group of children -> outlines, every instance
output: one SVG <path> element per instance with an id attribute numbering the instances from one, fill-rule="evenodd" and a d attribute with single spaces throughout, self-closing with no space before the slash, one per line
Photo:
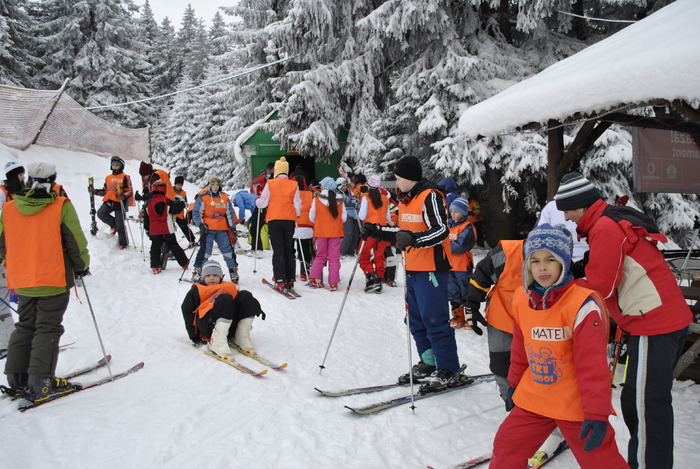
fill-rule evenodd
<path id="1" fill-rule="evenodd" d="M 557 427 L 582 468 L 640 467 L 657 456 L 647 452 L 644 432 L 636 433 L 636 428 L 647 423 L 641 410 L 622 405 L 632 435 L 627 463 L 619 453 L 608 417 L 613 413 L 610 369 L 607 348 L 610 332 L 610 314 L 633 333 L 633 367 L 642 367 L 640 339 L 660 336 L 681 337 L 688 318 L 679 301 L 674 303 L 679 311 L 671 329 L 647 335 L 634 329 L 642 318 L 609 308 L 611 300 L 592 287 L 603 272 L 586 266 L 587 280 L 577 281 L 572 273 L 573 236 L 563 225 L 543 224 L 534 228 L 524 241 L 502 241 L 475 267 L 471 251 L 478 237 L 467 198 L 457 196 L 448 203 L 438 187 L 424 180 L 417 158 L 403 157 L 394 169 L 400 193 L 407 197 L 399 220 L 392 211 L 392 194 L 382 187 L 379 175 L 370 176 L 355 208 L 361 234 L 358 262 L 366 276 L 365 292 L 380 292 L 388 276 L 385 254 L 393 245 L 407 257 L 407 297 L 410 326 L 422 360 L 412 371 L 415 379 L 446 371 L 445 386 L 463 385 L 457 366 L 454 338 L 441 345 L 426 331 L 433 326 L 427 309 L 436 296 L 421 293 L 448 278 L 447 297 L 452 313 L 451 328 L 470 326 L 478 335 L 482 324 L 488 329 L 491 366 L 508 413 L 495 438 L 491 468 L 527 468 L 527 461 Z M 298 255 L 303 276 L 313 288 L 324 288 L 323 271 L 327 265 L 330 291 L 336 290 L 340 281 L 341 244 L 348 219 L 347 196 L 337 179 L 323 178 L 317 191 L 289 175 L 289 165 L 283 157 L 272 166 L 271 178 L 260 182 L 251 220 L 259 213 L 267 225 L 273 252 L 274 287 L 283 292 L 294 292 L 295 259 Z M 206 343 L 210 351 L 225 359 L 231 358 L 230 343 L 249 353 L 256 353 L 249 334 L 255 316 L 266 317 L 252 293 L 238 289 L 235 227 L 239 220 L 218 178 L 213 178 L 195 198 L 191 218 L 200 231 L 200 246 L 192 285 L 181 306 L 187 334 L 195 345 Z M 132 195 L 145 202 L 144 224 L 151 238 L 151 268 L 159 274 L 163 245 L 167 246 L 185 270 L 190 262 L 174 236 L 177 223 L 193 248 L 195 239 L 185 220 L 186 197 L 180 177 L 173 188 L 166 172 L 142 163 L 143 194 L 134 194 L 130 179 L 124 172 L 124 161 L 115 156 L 110 161 L 112 173 L 106 178 L 104 188 L 92 192 L 104 198 L 97 216 L 111 227 L 121 248 L 128 244 L 125 228 L 126 212 Z M 556 203 L 580 233 L 595 233 L 596 220 L 587 222 L 586 211 L 623 223 L 631 214 L 610 212 L 587 180 L 574 173 L 565 177 Z M 663 239 L 650 222 L 644 226 L 645 239 L 636 239 L 633 249 L 647 249 L 638 262 L 652 262 L 653 239 Z M 429 241 L 431 217 L 445 216 L 448 207 L 448 237 Z M 215 240 L 228 267 L 231 282 L 224 281 L 224 270 L 210 258 Z M 2 195 L 8 198 L 17 170 L 9 166 Z M 620 223 L 628 240 L 642 228 Z M 654 382 L 637 391 L 635 382 L 625 392 L 648 392 Z M 655 403 L 642 403 L 643 412 L 657 412 Z M 486 318 L 479 311 L 482 301 L 487 301 Z M 650 318 L 663 302 L 646 311 Z M 425 203 L 434 205 L 435 212 L 425 211 Z M 661 368 L 659 363 L 645 362 L 645 366 Z M 603 238 L 595 238 L 594 251 Z M 672 363 L 675 348 L 668 353 Z"/>

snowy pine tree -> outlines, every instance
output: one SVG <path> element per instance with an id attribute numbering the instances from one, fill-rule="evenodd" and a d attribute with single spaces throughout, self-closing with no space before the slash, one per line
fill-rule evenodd
<path id="1" fill-rule="evenodd" d="M 42 63 L 36 56 L 36 45 L 31 30 L 33 25 L 31 19 L 26 12 L 27 4 L 26 0 L 0 0 L 0 84 L 23 86 L 32 88 L 38 86 L 34 79 L 36 71 L 41 67 Z"/>

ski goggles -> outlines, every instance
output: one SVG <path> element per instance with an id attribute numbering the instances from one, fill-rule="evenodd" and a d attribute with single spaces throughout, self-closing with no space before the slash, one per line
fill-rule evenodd
<path id="1" fill-rule="evenodd" d="M 209 183 L 217 183 L 221 184 L 221 180 L 218 178 L 211 178 L 209 181 Z"/>

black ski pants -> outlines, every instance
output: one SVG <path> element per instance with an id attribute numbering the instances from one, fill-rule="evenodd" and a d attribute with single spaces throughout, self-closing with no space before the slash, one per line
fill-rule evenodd
<path id="1" fill-rule="evenodd" d="M 59 341 L 64 331 L 62 324 L 63 317 L 69 302 L 69 291 L 58 295 L 42 297 L 31 297 L 19 295 L 19 302 L 18 306 L 19 320 L 16 324 L 8 345 L 8 354 L 4 373 L 25 373 L 40 377 L 54 377 L 59 351 Z"/>
<path id="2" fill-rule="evenodd" d="M 674 423 L 671 389 L 673 382 L 673 370 L 681 354 L 688 328 L 677 331 L 653 336 L 628 336 L 627 351 L 629 359 L 626 378 L 621 394 L 621 407 L 624 420 L 630 434 L 628 446 L 628 463 L 632 469 L 640 468 L 673 469 Z"/>
<path id="3" fill-rule="evenodd" d="M 111 227 L 116 227 L 118 237 L 118 241 L 121 246 L 125 246 L 128 245 L 128 238 L 126 233 L 124 215 L 126 214 L 127 208 L 124 204 L 111 201 L 105 201 L 97 211 L 97 215 L 100 220 Z"/>
<path id="4" fill-rule="evenodd" d="M 294 236 L 295 226 L 295 221 L 291 220 L 270 220 L 268 223 L 268 231 L 273 254 L 272 260 L 274 277 L 277 282 L 294 282 L 296 277 L 295 268 Z"/>
<path id="5" fill-rule="evenodd" d="M 151 268 L 161 267 L 162 263 L 162 256 L 168 255 L 168 251 L 166 250 L 162 252 L 162 246 L 166 245 L 175 257 L 179 265 L 184 268 L 188 263 L 188 258 L 184 251 L 178 243 L 174 234 L 169 234 L 165 235 L 152 235 L 151 237 L 150 260 Z"/>

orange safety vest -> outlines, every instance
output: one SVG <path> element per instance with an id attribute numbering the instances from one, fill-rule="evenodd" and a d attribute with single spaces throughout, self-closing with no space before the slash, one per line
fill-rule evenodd
<path id="1" fill-rule="evenodd" d="M 522 269 L 524 261 L 523 250 L 524 240 L 515 241 L 505 240 L 500 242 L 506 260 L 504 268 L 496 283 L 487 295 L 487 302 L 485 310 L 486 315 L 485 318 L 490 325 L 502 331 L 513 334 L 513 317 L 512 306 L 513 294 L 518 288 L 523 286 Z"/>
<path id="2" fill-rule="evenodd" d="M 293 203 L 295 193 L 298 189 L 298 185 L 296 181 L 285 178 L 277 178 L 266 181 L 269 187 L 269 202 L 266 213 L 266 221 L 275 220 L 296 220 L 297 218 L 295 209 Z"/>
<path id="3" fill-rule="evenodd" d="M 66 274 L 61 233 L 61 216 L 63 204 L 67 199 L 63 197 L 58 197 L 51 203 L 46 205 L 44 209 L 33 215 L 22 214 L 16 206 L 14 200 L 5 204 L 3 214 L 5 241 L 7 248 L 6 262 L 8 287 L 12 289 L 28 288 L 41 286 L 58 287 L 66 287 Z"/>
<path id="4" fill-rule="evenodd" d="M 223 281 L 219 284 L 209 286 L 198 283 L 194 283 L 198 290 L 200 300 L 200 304 L 194 312 L 195 315 L 195 319 L 204 317 L 213 307 L 215 301 L 220 294 L 229 294 L 234 298 L 237 296 L 238 290 L 237 286 L 231 282 Z"/>
<path id="5" fill-rule="evenodd" d="M 309 215 L 311 207 L 313 200 L 313 192 L 306 190 L 304 191 L 299 191 L 300 196 L 302 201 L 302 206 L 301 213 L 297 220 L 297 227 L 314 227 L 314 223 L 310 220 Z"/>
<path id="6" fill-rule="evenodd" d="M 336 198 L 338 211 L 338 214 L 336 218 L 332 216 L 328 207 L 316 197 L 314 201 L 316 209 L 314 236 L 325 238 L 339 238 L 344 236 L 343 221 L 342 219 L 343 201 Z M 335 192 L 330 191 L 329 196 L 335 195 Z"/>
<path id="7" fill-rule="evenodd" d="M 174 190 L 175 195 L 179 195 L 185 199 L 185 205 L 187 206 L 187 195 L 186 191 L 182 189 L 178 191 L 173 188 Z M 186 210 L 186 206 L 181 212 L 176 215 L 177 218 L 181 219 L 185 219 L 185 214 Z"/>
<path id="8" fill-rule="evenodd" d="M 450 261 L 452 265 L 452 271 L 467 272 L 473 267 L 473 255 L 471 251 L 460 254 L 456 254 L 452 253 L 451 246 L 448 252 Z M 450 233 L 448 238 L 450 242 L 457 240 L 459 236 L 471 223 L 467 221 L 465 222 L 450 228 Z M 474 227 L 471 228 L 475 231 Z"/>
<path id="9" fill-rule="evenodd" d="M 417 195 L 409 202 L 399 204 L 399 220 L 398 225 L 401 230 L 407 230 L 413 232 L 420 232 L 425 231 L 429 228 L 424 222 L 422 213 L 425 200 L 429 194 L 433 190 L 429 189 L 424 191 Z M 434 258 L 435 247 L 419 248 L 409 248 L 406 252 L 405 256 L 406 262 L 406 270 L 411 271 L 434 271 L 436 268 Z M 449 255 L 450 250 L 449 243 L 449 236 L 441 244 L 443 248 L 443 252 L 446 259 Z M 435 190 L 441 197 L 444 205 L 446 205 L 444 195 Z"/>
<path id="10" fill-rule="evenodd" d="M 228 230 L 229 226 L 227 218 L 227 208 L 229 204 L 229 200 L 228 195 L 222 192 L 219 192 L 220 198 L 214 198 L 210 193 L 202 194 L 201 196 L 204 207 L 204 212 L 201 220 L 209 227 L 209 230 Z"/>
<path id="11" fill-rule="evenodd" d="M 132 193 L 132 187 L 130 178 L 123 172 L 115 175 L 113 174 L 108 175 L 105 179 L 105 193 L 102 201 L 104 202 L 108 201 L 121 202 L 117 195 L 118 194 L 123 194 L 125 199 L 128 199 Z M 124 187 L 124 180 L 128 181 L 126 190 Z"/>
<path id="12" fill-rule="evenodd" d="M 529 365 L 522 377 L 513 396 L 513 401 L 520 407 L 528 411 L 551 418 L 572 421 L 584 421 L 584 413 L 580 391 L 576 377 L 573 348 L 573 336 L 577 314 L 579 310 L 589 297 L 594 297 L 608 328 L 606 305 L 597 292 L 573 284 L 552 307 L 542 310 L 535 310 L 530 307 L 531 300 L 522 288 L 515 291 L 513 298 L 513 309 L 514 317 L 523 333 L 524 345 L 527 352 Z M 614 413 L 611 404 L 610 413 Z"/>
<path id="13" fill-rule="evenodd" d="M 158 175 L 160 179 L 166 183 L 166 189 L 165 193 L 166 197 L 170 200 L 174 200 L 175 192 L 170 179 L 169 175 L 166 171 L 162 170 L 155 170 L 154 173 Z M 152 190 L 149 183 L 149 191 Z M 150 182 L 150 177 L 149 180 Z"/>
<path id="14" fill-rule="evenodd" d="M 363 196 L 366 200 L 367 206 L 367 215 L 364 221 L 370 223 L 377 224 L 385 226 L 387 225 L 387 212 L 389 209 L 389 200 L 386 196 L 382 194 L 380 195 L 382 204 L 379 208 L 375 208 L 368 194 L 364 194 Z"/>

